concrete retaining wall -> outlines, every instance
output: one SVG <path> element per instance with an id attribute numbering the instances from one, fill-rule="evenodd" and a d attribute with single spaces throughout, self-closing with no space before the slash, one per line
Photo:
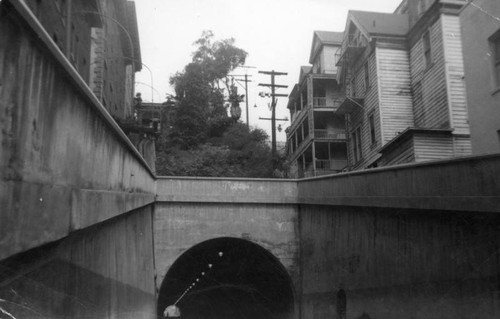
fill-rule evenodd
<path id="1" fill-rule="evenodd" d="M 154 285 L 154 272 L 151 223 L 152 215 L 152 207 L 146 207 L 121 216 L 94 227 L 72 234 L 68 237 L 49 245 L 37 248 L 0 262 L 0 307 L 16 318 L 143 318 L 155 318 L 156 296 Z"/>
<path id="2" fill-rule="evenodd" d="M 301 225 L 301 263 L 303 295 L 302 318 L 339 318 L 337 293 L 342 290 L 346 293 L 347 318 L 492 318 L 497 318 L 500 313 L 499 287 L 500 283 L 500 216 L 496 214 L 487 214 L 378 208 L 338 207 L 306 205 L 300 207 Z"/>
<path id="3" fill-rule="evenodd" d="M 63 238 L 75 230 L 84 228 L 131 210 L 153 202 L 155 187 L 154 175 L 140 155 L 53 42 L 22 2 L 13 1 L 14 7 L 9 3 L 3 3 L 0 7 L 0 124 L 0 208 L 0 260 L 14 254 Z"/>

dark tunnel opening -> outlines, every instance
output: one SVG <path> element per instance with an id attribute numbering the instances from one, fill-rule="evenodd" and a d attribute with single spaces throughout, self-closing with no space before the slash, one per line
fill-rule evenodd
<path id="1" fill-rule="evenodd" d="M 234 319 L 242 318 L 277 319 L 292 318 L 294 309 L 294 300 L 292 282 L 287 272 L 278 259 L 265 249 L 249 241 L 235 238 L 218 238 L 203 242 L 193 247 L 180 256 L 171 267 L 161 285 L 158 300 L 158 316 L 163 318 L 163 312 L 166 307 L 175 303 L 181 312 L 181 318 Z"/>

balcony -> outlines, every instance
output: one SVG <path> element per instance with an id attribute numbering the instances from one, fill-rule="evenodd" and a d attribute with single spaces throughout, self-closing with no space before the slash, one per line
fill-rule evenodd
<path id="1" fill-rule="evenodd" d="M 339 114 L 348 114 L 359 110 L 363 108 L 364 103 L 364 99 L 362 98 L 358 98 L 346 96 L 344 100 L 341 102 L 340 107 L 337 108 L 336 111 Z"/>
<path id="2" fill-rule="evenodd" d="M 341 171 L 345 168 L 347 164 L 347 160 L 316 160 L 316 168 L 317 170 L 330 171 L 334 171 L 336 172 Z"/>
<path id="3" fill-rule="evenodd" d="M 331 130 L 321 129 L 317 129 L 315 130 L 314 131 L 314 135 L 315 139 L 324 139 L 333 140 L 346 141 L 346 134 L 344 130 Z"/>
<path id="4" fill-rule="evenodd" d="M 314 171 L 313 162 L 306 162 L 303 177 L 311 177 L 330 174 L 339 173 L 345 170 L 347 165 L 347 160 L 316 160 L 316 171 Z"/>
<path id="5" fill-rule="evenodd" d="M 334 111 L 338 109 L 338 108 L 341 104 L 342 100 L 338 99 L 329 98 L 323 97 L 314 97 L 313 100 L 313 107 L 316 108 L 328 108 L 334 110 Z"/>
<path id="6" fill-rule="evenodd" d="M 336 55 L 337 66 L 341 66 L 354 60 L 363 52 L 367 45 L 367 40 L 363 36 L 351 34 L 345 37 L 341 46 L 337 51 L 335 55 Z"/>

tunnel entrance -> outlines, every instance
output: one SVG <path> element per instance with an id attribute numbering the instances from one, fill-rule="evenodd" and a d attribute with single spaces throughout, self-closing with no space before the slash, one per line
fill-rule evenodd
<path id="1" fill-rule="evenodd" d="M 278 259 L 265 249 L 249 241 L 235 238 L 218 238 L 203 242 L 193 247 L 180 256 L 171 267 L 161 285 L 158 302 L 158 316 L 162 318 L 165 307 L 175 304 L 181 310 L 181 318 L 232 319 L 258 318 L 263 319 L 283 319 L 292 318 L 294 309 L 294 299 L 291 279 L 287 272 Z"/>

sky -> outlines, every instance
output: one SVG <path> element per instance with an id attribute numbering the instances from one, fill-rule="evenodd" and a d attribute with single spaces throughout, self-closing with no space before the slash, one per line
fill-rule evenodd
<path id="1" fill-rule="evenodd" d="M 251 81 L 248 94 L 250 126 L 264 129 L 271 135 L 271 124 L 269 120 L 260 120 L 259 117 L 270 118 L 272 113 L 267 106 L 271 99 L 258 97 L 258 93 L 266 90 L 257 83 L 270 83 L 270 77 L 257 72 L 274 70 L 289 75 L 276 77 L 276 84 L 288 85 L 287 89 L 279 89 L 277 93 L 289 94 L 298 79 L 301 65 L 309 65 L 309 57 L 314 30 L 331 31 L 344 31 L 348 10 L 356 10 L 386 12 L 393 12 L 402 0 L 135 0 L 137 12 L 142 61 L 145 66 L 136 76 L 136 92 L 141 92 L 144 101 L 164 102 L 167 94 L 173 94 L 174 90 L 169 83 L 170 76 L 183 70 L 184 66 L 189 63 L 196 48 L 193 44 L 201 35 L 203 30 L 212 30 L 216 39 L 235 38 L 235 45 L 248 52 L 246 65 L 254 67 L 235 70 L 233 74 L 248 74 Z M 276 113 L 278 119 L 290 118 L 286 98 L 278 98 Z M 278 121 L 283 128 L 282 132 L 277 132 L 277 141 L 286 141 L 284 129 L 290 125 L 290 121 Z M 246 121 L 245 101 L 240 106 L 242 110 L 241 120 Z M 240 92 L 245 93 L 241 87 Z"/>

